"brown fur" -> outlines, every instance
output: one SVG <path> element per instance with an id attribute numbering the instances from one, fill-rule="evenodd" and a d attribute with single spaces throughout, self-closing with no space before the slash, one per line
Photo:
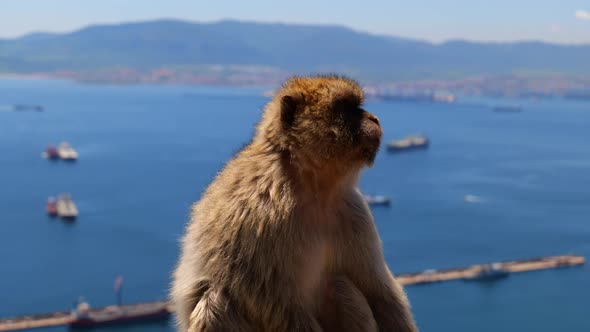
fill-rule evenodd
<path id="1" fill-rule="evenodd" d="M 379 331 L 370 307 L 361 291 L 345 276 L 336 276 L 327 286 L 327 291 L 326 298 L 320 309 L 320 315 L 318 319 L 324 331 Z"/>
<path id="2" fill-rule="evenodd" d="M 183 241 L 182 255 L 174 276 L 172 295 L 180 331 L 309 331 L 338 330 L 348 325 L 353 330 L 416 331 L 405 294 L 388 269 L 383 257 L 381 245 L 370 211 L 356 185 L 361 168 L 372 164 L 380 143 L 381 129 L 377 118 L 362 109 L 363 92 L 354 81 L 336 76 L 294 77 L 285 83 L 265 109 L 253 141 L 230 161 L 208 188 L 200 201 L 193 207 L 192 218 Z"/>

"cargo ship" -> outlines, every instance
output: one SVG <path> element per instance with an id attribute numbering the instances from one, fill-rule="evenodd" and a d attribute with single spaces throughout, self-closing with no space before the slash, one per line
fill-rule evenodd
<path id="1" fill-rule="evenodd" d="M 103 326 L 122 325 L 134 323 L 159 321 L 168 319 L 171 313 L 166 302 L 160 302 L 146 303 L 134 305 L 124 305 L 126 306 L 115 305 L 95 310 L 91 309 L 87 302 L 82 301 L 78 303 L 77 307 L 72 313 L 72 319 L 68 324 L 70 328 L 77 329 L 85 329 Z"/>
<path id="2" fill-rule="evenodd" d="M 387 144 L 387 150 L 391 152 L 397 152 L 410 150 L 427 149 L 429 146 L 429 140 L 426 136 L 420 135 L 414 135 L 416 136 L 411 136 L 398 140 L 392 141 Z"/>
<path id="3" fill-rule="evenodd" d="M 96 309 L 91 309 L 89 304 L 82 298 L 79 299 L 76 307 L 72 312 L 72 320 L 67 324 L 72 328 L 91 328 L 100 326 L 129 324 L 134 323 L 151 322 L 161 320 L 165 320 L 171 315 L 171 309 L 167 302 L 154 302 L 126 305 L 122 305 L 122 294 L 123 276 L 118 276 L 115 281 L 114 288 L 118 304 Z"/>
<path id="4" fill-rule="evenodd" d="M 58 146 L 57 151 L 58 155 L 60 159 L 68 161 L 73 161 L 77 160 L 78 156 L 78 154 L 71 146 L 68 142 L 63 142 Z"/>
<path id="5" fill-rule="evenodd" d="M 364 195 L 365 200 L 369 206 L 390 206 L 391 202 L 390 198 L 386 196 L 382 196 L 378 195 L 376 196 Z"/>
<path id="6" fill-rule="evenodd" d="M 78 216 L 78 210 L 75 204 L 71 198 L 71 194 L 61 194 L 57 200 L 56 204 L 55 204 L 57 215 L 61 218 L 68 221 L 74 221 Z"/>

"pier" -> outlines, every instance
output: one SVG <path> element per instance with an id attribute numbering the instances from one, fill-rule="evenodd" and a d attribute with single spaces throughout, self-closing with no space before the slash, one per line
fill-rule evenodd
<path id="1" fill-rule="evenodd" d="M 417 273 L 413 273 L 397 274 L 396 279 L 404 286 L 413 285 L 449 281 L 471 279 L 491 264 L 481 264 L 463 268 L 459 268 L 442 270 L 428 270 Z M 567 255 L 562 256 L 542 257 L 532 259 L 492 263 L 493 266 L 511 274 L 516 273 L 576 266 L 585 264 L 585 258 L 581 256 Z M 67 325 L 73 321 L 73 315 L 68 311 L 62 311 L 53 313 L 29 315 L 11 318 L 0 319 L 0 331 L 14 331 L 45 327 L 62 326 Z M 107 313 L 117 308 L 129 311 L 136 311 L 146 307 L 157 306 L 165 306 L 170 313 L 174 310 L 168 302 L 161 301 L 157 302 L 142 303 L 125 305 L 120 307 L 112 306 L 91 309 L 90 311 L 98 314 Z"/>
<path id="2" fill-rule="evenodd" d="M 458 280 L 471 279 L 491 264 L 481 264 L 468 267 L 442 270 L 428 270 L 417 273 L 408 273 L 396 275 L 396 280 L 405 286 L 410 285 L 431 283 Z M 576 266 L 585 264 L 585 258 L 581 256 L 567 255 L 559 256 L 543 257 L 525 260 L 509 261 L 505 262 L 491 263 L 496 267 L 511 274 L 516 273 Z"/>

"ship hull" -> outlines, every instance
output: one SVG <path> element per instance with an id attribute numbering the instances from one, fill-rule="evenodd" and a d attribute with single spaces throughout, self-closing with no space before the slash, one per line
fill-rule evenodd
<path id="1" fill-rule="evenodd" d="M 77 216 L 58 216 L 65 222 L 75 222 L 77 218 Z"/>
<path id="2" fill-rule="evenodd" d="M 414 145 L 405 147 L 387 146 L 387 151 L 392 152 L 399 152 L 410 151 L 427 149 L 429 146 L 429 144 L 423 144 L 421 145 Z"/>
<path id="3" fill-rule="evenodd" d="M 499 271 L 491 273 L 473 276 L 474 277 L 464 278 L 465 281 L 477 281 L 482 282 L 499 280 L 507 278 L 509 276 L 509 272 L 505 271 Z"/>
<path id="4" fill-rule="evenodd" d="M 382 202 L 368 202 L 368 205 L 371 206 L 383 206 L 387 207 L 391 205 L 389 201 L 386 201 Z"/>
<path id="5" fill-rule="evenodd" d="M 105 319 L 82 318 L 72 321 L 69 325 L 70 328 L 77 329 L 85 329 L 102 326 L 122 325 L 149 322 L 163 321 L 168 319 L 171 314 L 167 309 L 163 309 L 155 312 L 138 315 L 123 316 Z"/>

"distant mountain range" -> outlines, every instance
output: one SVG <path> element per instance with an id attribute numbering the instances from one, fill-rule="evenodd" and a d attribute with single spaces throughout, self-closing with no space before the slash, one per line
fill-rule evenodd
<path id="1" fill-rule="evenodd" d="M 590 45 L 560 45 L 537 42 L 487 43 L 482 42 L 452 41 L 440 44 L 355 31 L 341 26 L 274 24 L 228 21 L 213 23 L 196 23 L 172 20 L 159 20 L 146 22 L 91 26 L 74 32 L 62 34 L 36 33 L 21 38 L 0 40 L 0 72 L 21 73 L 48 72 L 63 70 L 80 71 L 119 67 L 143 70 L 173 66 L 201 66 L 220 65 L 265 66 L 289 72 L 343 72 L 368 79 L 387 80 L 430 78 L 456 78 L 474 75 L 541 74 L 590 75 Z"/>

